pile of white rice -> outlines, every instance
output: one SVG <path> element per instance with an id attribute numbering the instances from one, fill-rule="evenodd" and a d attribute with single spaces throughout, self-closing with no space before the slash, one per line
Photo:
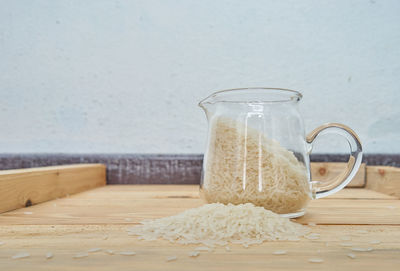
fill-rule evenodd
<path id="1" fill-rule="evenodd" d="M 230 204 L 226 205 L 218 203 L 204 205 L 198 208 L 190 209 L 174 216 L 151 220 L 142 221 L 142 224 L 129 229 L 128 231 L 130 235 L 138 235 L 139 239 L 150 240 L 155 240 L 162 238 L 175 243 L 186 244 L 203 244 L 207 246 L 226 245 L 230 242 L 247 246 L 254 244 L 259 244 L 265 241 L 286 240 L 297 240 L 309 232 L 308 228 L 293 222 L 261 207 L 257 207 L 250 203 L 237 205 Z"/>

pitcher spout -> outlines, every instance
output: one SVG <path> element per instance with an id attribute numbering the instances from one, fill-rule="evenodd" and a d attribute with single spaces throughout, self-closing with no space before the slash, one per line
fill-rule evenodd
<path id="1" fill-rule="evenodd" d="M 198 105 L 201 109 L 202 108 L 208 118 L 212 113 L 213 113 L 216 105 L 215 102 L 216 102 L 215 98 L 217 95 L 217 93 L 213 93 L 199 102 Z"/>

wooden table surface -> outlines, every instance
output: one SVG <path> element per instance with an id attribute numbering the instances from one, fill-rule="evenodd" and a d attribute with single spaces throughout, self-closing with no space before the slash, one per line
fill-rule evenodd
<path id="1" fill-rule="evenodd" d="M 162 240 L 150 242 L 138 240 L 135 236 L 128 236 L 126 230 L 146 218 L 157 218 L 176 214 L 186 209 L 200 206 L 204 203 L 198 198 L 198 187 L 191 185 L 156 185 L 152 186 L 138 185 L 109 185 L 84 192 L 65 198 L 46 202 L 37 205 L 0 214 L 0 270 L 201 270 L 369 270 L 400 270 L 400 200 L 395 197 L 365 189 L 349 188 L 327 198 L 310 202 L 306 215 L 296 221 L 305 224 L 312 222 L 319 225 L 311 227 L 312 231 L 322 235 L 316 240 L 268 242 L 247 248 L 231 244 L 231 251 L 227 252 L 224 248 L 217 248 L 211 252 L 202 252 L 196 259 L 186 255 L 197 246 L 193 245 L 186 246 L 173 244 Z M 111 255 L 105 253 L 106 248 L 116 251 L 133 251 L 137 253 L 133 256 Z M 72 258 L 78 253 L 87 251 L 92 248 L 102 248 L 101 252 L 89 253 L 88 257 L 77 259 Z M 31 257 L 21 259 L 11 259 L 18 252 L 29 252 Z M 371 252 L 359 252 L 351 251 L 351 247 L 372 248 Z M 287 255 L 272 255 L 275 250 L 287 250 Z M 323 263 L 309 263 L 310 258 L 323 258 Z M 46 252 L 52 252 L 54 257 L 46 260 L 45 256 Z M 165 259 L 170 256 L 177 256 L 177 260 L 169 262 Z M 356 255 L 355 259 L 348 258 L 348 252 Z"/>

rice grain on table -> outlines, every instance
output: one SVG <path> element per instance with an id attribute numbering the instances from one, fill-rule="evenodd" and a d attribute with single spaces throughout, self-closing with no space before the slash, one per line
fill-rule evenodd
<path id="1" fill-rule="evenodd" d="M 46 255 L 46 259 L 50 259 L 54 257 L 54 254 L 51 252 L 47 252 Z"/>
<path id="2" fill-rule="evenodd" d="M 320 238 L 320 234 L 316 233 L 313 233 L 303 236 L 307 239 L 311 240 L 315 240 Z"/>
<path id="3" fill-rule="evenodd" d="M 189 257 L 196 257 L 200 255 L 200 252 L 198 251 L 191 251 L 188 253 Z"/>
<path id="4" fill-rule="evenodd" d="M 352 259 L 355 259 L 356 257 L 356 255 L 352 253 L 348 253 L 347 256 Z"/>
<path id="5" fill-rule="evenodd" d="M 370 247 L 366 248 L 356 247 L 352 247 L 351 249 L 352 251 L 363 252 L 371 252 L 373 249 Z"/>
<path id="6" fill-rule="evenodd" d="M 200 247 L 196 247 L 195 250 L 198 251 L 212 251 L 212 248 L 202 246 Z"/>
<path id="7" fill-rule="evenodd" d="M 286 255 L 287 253 L 287 251 L 285 250 L 276 250 L 278 251 L 274 251 L 273 254 L 274 255 Z"/>
<path id="8" fill-rule="evenodd" d="M 12 259 L 21 259 L 30 257 L 30 253 L 26 252 L 20 252 L 12 256 Z"/>
<path id="9" fill-rule="evenodd" d="M 170 256 L 166 258 L 166 261 L 169 262 L 177 260 L 177 256 Z"/>
<path id="10" fill-rule="evenodd" d="M 90 255 L 86 252 L 80 252 L 82 253 L 78 253 L 73 256 L 73 258 L 78 259 L 86 257 L 87 257 Z"/>
<path id="11" fill-rule="evenodd" d="M 310 258 L 308 261 L 311 263 L 322 263 L 324 260 L 321 258 Z"/>
<path id="12" fill-rule="evenodd" d="M 370 244 L 379 244 L 382 242 L 378 240 L 373 240 L 368 243 Z"/>
<path id="13" fill-rule="evenodd" d="M 93 253 L 98 252 L 102 250 L 101 248 L 92 248 L 88 250 L 89 253 Z"/>

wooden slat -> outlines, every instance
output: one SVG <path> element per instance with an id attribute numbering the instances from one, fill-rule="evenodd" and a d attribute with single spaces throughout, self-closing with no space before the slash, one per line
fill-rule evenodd
<path id="1" fill-rule="evenodd" d="M 97 188 L 84 193 L 79 196 L 81 199 L 86 198 L 96 199 L 101 198 L 107 198 L 110 193 L 117 193 L 121 197 L 132 197 L 133 194 L 137 200 L 142 198 L 146 199 L 153 198 L 199 198 L 199 186 L 195 185 L 109 185 L 109 186 Z M 344 189 L 323 199 L 323 200 L 328 199 L 398 199 L 395 197 L 371 190 L 360 188 L 350 188 L 348 189 Z"/>
<path id="2" fill-rule="evenodd" d="M 172 185 L 168 186 L 156 185 L 128 186 L 118 185 L 101 187 L 65 198 L 46 202 L 38 205 L 0 214 L 0 241 L 5 242 L 0 247 L 0 262 L 1 270 L 102 270 L 278 270 L 397 270 L 400 265 L 400 200 L 375 191 L 355 188 L 349 188 L 329 197 L 311 202 L 306 215 L 296 221 L 306 224 L 312 222 L 319 224 L 309 228 L 315 233 L 320 233 L 321 237 L 316 240 L 301 239 L 297 242 L 268 242 L 248 248 L 230 244 L 231 252 L 227 252 L 224 248 L 217 248 L 212 253 L 204 252 L 196 258 L 188 257 L 187 253 L 193 250 L 197 245 L 182 246 L 161 240 L 146 242 L 127 235 L 127 229 L 145 219 L 163 217 L 203 204 L 198 195 L 198 186 L 190 185 Z M 136 256 L 108 255 L 103 251 L 90 254 L 87 258 L 73 259 L 74 254 L 96 248 L 136 252 Z M 340 244 L 351 243 L 353 247 L 374 248 L 372 252 L 355 252 Z M 12 260 L 12 256 L 21 251 L 28 251 L 31 255 L 28 259 Z M 323 263 L 314 264 L 307 261 L 311 258 L 323 258 Z M 288 255 L 272 255 L 275 250 L 286 250 Z M 167 256 L 178 256 L 178 261 L 166 262 Z M 51 250 L 55 257 L 46 261 L 45 254 Z M 356 255 L 356 259 L 347 258 L 348 252 Z M 352 240 L 341 240 L 346 235 Z M 372 245 L 370 241 L 381 241 Z"/>
<path id="3" fill-rule="evenodd" d="M 343 172 L 344 172 L 347 166 L 347 163 L 343 163 L 337 162 L 339 163 L 327 162 L 312 162 L 311 165 L 311 169 L 312 179 L 315 181 L 321 181 L 323 182 L 328 181 L 338 176 Z M 365 183 L 365 170 L 366 166 L 365 163 L 362 163 L 356 175 L 353 179 L 346 187 L 364 187 Z"/>
<path id="4" fill-rule="evenodd" d="M 380 192 L 400 198 L 400 168 L 383 166 L 368 166 L 366 173 L 366 187 L 369 189 Z"/>
<path id="5" fill-rule="evenodd" d="M 61 224 L 69 225 L 80 224 L 121 224 L 138 223 L 144 219 L 173 215 L 190 208 L 201 206 L 204 202 L 198 197 L 198 186 L 191 185 L 151 186 L 134 186 L 114 185 L 99 188 L 81 193 L 67 198 L 5 213 L 0 216 L 0 225 Z M 297 221 L 305 224 L 312 222 L 323 224 L 384 224 L 389 225 L 400 224 L 400 201 L 374 191 L 367 191 L 363 189 L 349 188 L 350 191 L 340 192 L 334 196 L 310 202 L 306 215 Z M 28 209 L 32 214 L 24 214 Z"/>
<path id="6" fill-rule="evenodd" d="M 150 242 L 137 240 L 135 236 L 128 236 L 126 231 L 129 225 L 120 225 L 90 226 L 86 225 L 66 226 L 61 225 L 49 226 L 32 225 L 26 226 L 0 227 L 0 239 L 6 242 L 0 249 L 0 262 L 1 270 L 13 271 L 28 270 L 47 270 L 51 271 L 68 270 L 163 270 L 225 270 L 229 271 L 244 270 L 351 270 L 369 271 L 382 270 L 388 271 L 397 270 L 400 265 L 400 226 L 323 226 L 313 227 L 312 231 L 321 235 L 320 239 L 314 240 L 302 240 L 298 242 L 268 242 L 247 248 L 236 245 L 230 245 L 231 251 L 227 252 L 224 247 L 216 249 L 212 252 L 204 252 L 195 258 L 188 257 L 188 252 L 192 251 L 198 245 L 178 245 L 163 241 Z M 373 247 L 373 252 L 355 252 L 339 244 L 352 242 L 355 247 Z M 92 253 L 87 257 L 80 259 L 72 259 L 76 253 L 86 251 L 92 248 L 102 248 L 102 252 Z M 116 252 L 123 251 L 136 251 L 136 256 L 109 255 L 103 251 L 108 248 Z M 17 260 L 11 260 L 12 255 L 25 250 L 31 254 L 30 258 Z M 322 258 L 325 262 L 317 264 L 307 262 L 311 258 Z M 287 255 L 274 256 L 273 252 L 279 250 L 287 250 Z M 55 255 L 51 260 L 45 260 L 45 254 L 50 251 Z M 165 262 L 168 256 L 177 256 L 178 260 L 171 262 Z M 356 259 L 349 259 L 347 253 L 352 253 L 356 255 Z M 340 240 L 344 236 L 351 236 L 351 241 Z M 374 240 L 380 240 L 380 244 L 369 244 Z M 358 230 L 366 230 L 368 234 L 360 234 Z"/>
<path id="7" fill-rule="evenodd" d="M 398 198 L 386 194 L 371 190 L 362 188 L 345 188 L 347 189 L 343 189 L 338 192 L 327 197 L 322 199 L 355 199 L 353 200 L 364 199 L 372 200 L 379 199 L 391 199 L 395 200 Z"/>
<path id="8" fill-rule="evenodd" d="M 80 165 L 58 166 L 37 168 L 27 169 L 9 170 L 0 171 L 0 213 L 35 204 L 62 197 L 97 187 L 106 185 L 106 179 L 105 166 L 100 164 L 78 164 Z"/>

